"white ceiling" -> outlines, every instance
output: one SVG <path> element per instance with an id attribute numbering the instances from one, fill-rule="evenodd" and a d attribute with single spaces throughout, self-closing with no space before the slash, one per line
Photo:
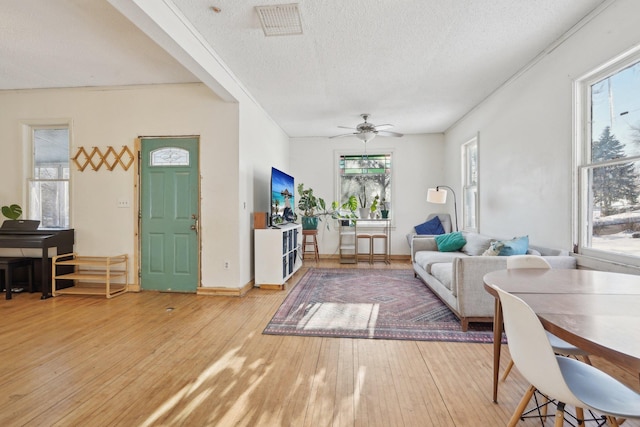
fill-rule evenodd
<path id="1" fill-rule="evenodd" d="M 427 133 L 444 131 L 557 40 L 605 0 L 298 0 L 304 34 L 293 36 L 264 37 L 254 6 L 285 3 L 289 1 L 259 0 L 163 0 L 175 4 L 256 99 L 289 136 L 328 136 L 343 133 L 337 126 L 354 126 L 361 122 L 360 113 L 371 113 L 370 123 L 394 123 L 394 131 L 406 133 Z M 104 0 L 0 0 L 0 89 L 12 89 L 194 82 L 196 78 Z M 221 13 L 212 12 L 211 6 L 220 7 Z"/>

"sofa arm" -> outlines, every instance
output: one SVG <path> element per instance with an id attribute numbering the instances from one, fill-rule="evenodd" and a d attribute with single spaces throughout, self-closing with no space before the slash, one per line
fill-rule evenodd
<path id="1" fill-rule="evenodd" d="M 506 269 L 507 257 L 489 256 L 476 256 L 472 257 L 458 258 L 453 261 L 452 282 L 452 292 L 458 297 L 458 307 L 460 314 L 466 317 L 493 317 L 495 299 L 484 288 L 484 283 L 483 279 L 484 275 L 490 272 L 499 270 Z"/>
<path id="2" fill-rule="evenodd" d="M 411 249 L 412 241 L 415 239 L 433 238 L 437 235 L 433 235 L 419 234 L 414 231 L 413 231 L 406 234 L 406 238 L 409 246 Z"/>
<path id="3" fill-rule="evenodd" d="M 415 254 L 420 251 L 438 251 L 437 245 L 434 237 L 429 237 L 417 235 L 411 241 L 411 258 L 413 263 L 415 256 Z"/>

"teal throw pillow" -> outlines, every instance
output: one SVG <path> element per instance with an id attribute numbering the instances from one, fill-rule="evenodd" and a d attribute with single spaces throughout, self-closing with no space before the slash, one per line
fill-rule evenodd
<path id="1" fill-rule="evenodd" d="M 523 237 L 518 237 L 511 240 L 503 241 L 504 245 L 502 249 L 500 250 L 499 255 L 500 256 L 523 255 L 527 253 L 529 243 L 528 236 L 521 236 Z"/>
<path id="2" fill-rule="evenodd" d="M 436 236 L 435 239 L 439 251 L 443 252 L 447 252 L 458 251 L 467 243 L 461 232 L 454 232 Z"/>

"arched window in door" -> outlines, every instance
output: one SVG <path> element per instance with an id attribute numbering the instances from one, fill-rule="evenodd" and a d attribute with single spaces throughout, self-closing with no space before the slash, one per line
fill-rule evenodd
<path id="1" fill-rule="evenodd" d="M 184 149 L 175 147 L 166 147 L 151 151 L 150 156 L 150 166 L 189 166 L 190 162 L 188 151 Z"/>

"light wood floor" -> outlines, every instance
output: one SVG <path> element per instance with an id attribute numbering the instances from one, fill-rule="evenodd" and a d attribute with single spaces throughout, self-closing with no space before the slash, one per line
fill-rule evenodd
<path id="1" fill-rule="evenodd" d="M 260 334 L 288 292 L 254 289 L 243 297 L 217 297 L 149 292 L 129 293 L 110 300 L 96 297 L 62 296 L 41 301 L 38 294 L 20 293 L 11 301 L 0 300 L 0 426 L 386 426 L 504 426 L 528 385 L 516 371 L 500 387 L 500 404 L 491 403 L 491 345 L 454 343 L 269 336 Z M 626 373 L 596 361 L 638 390 L 638 374 Z M 378 263 L 375 268 L 409 268 L 409 264 L 398 262 L 389 267 Z M 320 261 L 321 267 L 340 267 L 335 261 Z M 521 426 L 540 426 L 539 421 L 527 420 Z M 508 363 L 508 351 L 503 351 L 503 367 Z M 291 281 L 297 281 L 310 262 Z M 636 426 L 640 423 L 628 421 L 624 426 Z"/>

